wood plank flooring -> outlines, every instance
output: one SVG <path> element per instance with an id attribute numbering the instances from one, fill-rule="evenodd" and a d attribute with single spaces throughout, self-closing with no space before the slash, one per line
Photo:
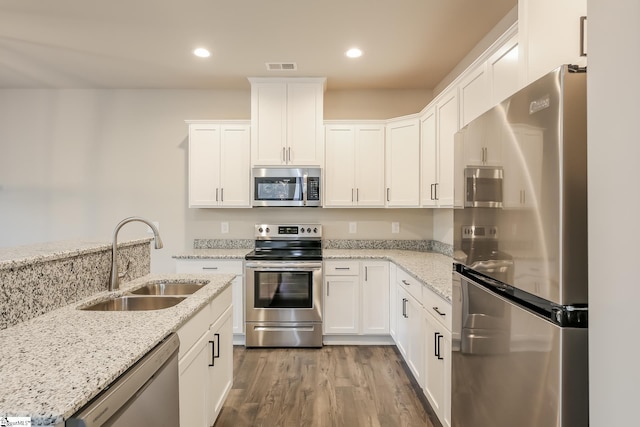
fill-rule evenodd
<path id="1" fill-rule="evenodd" d="M 234 349 L 234 385 L 214 427 L 271 426 L 295 427 L 304 426 L 347 426 L 351 427 L 374 426 L 441 427 L 414 379 L 407 374 L 407 367 L 394 346 L 326 346 L 320 349 L 247 349 L 236 345 Z"/>

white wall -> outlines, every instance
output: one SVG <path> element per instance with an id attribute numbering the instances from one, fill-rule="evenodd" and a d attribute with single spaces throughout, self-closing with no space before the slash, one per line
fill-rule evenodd
<path id="1" fill-rule="evenodd" d="M 640 82 L 636 72 L 640 67 L 640 30 L 638 26 L 640 15 L 640 3 L 636 0 L 588 0 L 588 158 L 589 192 L 589 301 L 590 425 L 597 427 L 638 425 L 638 383 L 640 379 L 640 365 L 637 358 L 640 353 L 639 330 L 640 322 L 638 304 L 640 300 L 640 281 L 635 267 L 640 259 L 640 230 L 637 226 L 640 209 L 637 186 L 640 151 L 637 126 L 639 116 Z"/>
<path id="2" fill-rule="evenodd" d="M 187 126 L 184 119 L 248 119 L 250 115 L 250 92 L 245 91 L 131 90 L 0 90 L 0 247 L 79 238 L 95 238 L 109 242 L 116 222 L 128 216 L 137 215 L 159 222 L 165 248 L 152 253 L 152 271 L 157 272 L 173 271 L 174 263 L 170 256 L 192 246 L 193 238 L 224 237 L 252 238 L 253 223 L 265 221 L 318 221 L 325 224 L 327 238 L 377 238 L 430 239 L 432 235 L 432 219 L 430 210 L 331 210 L 327 209 L 291 210 L 211 210 L 187 208 Z M 385 114 L 388 118 L 407 113 L 403 100 L 424 98 L 427 104 L 431 92 L 427 91 L 415 97 L 383 90 L 379 94 L 351 92 L 350 96 L 341 93 L 331 102 L 334 107 L 332 118 L 349 119 L 361 114 Z M 146 236 L 143 224 L 128 224 L 120 232 L 120 238 Z M 358 221 L 358 234 L 345 235 L 349 221 Z M 390 235 L 390 221 L 400 221 L 401 234 Z M 230 221 L 230 235 L 220 235 L 220 221 Z M 358 106 L 357 111 L 350 112 L 346 106 Z"/>

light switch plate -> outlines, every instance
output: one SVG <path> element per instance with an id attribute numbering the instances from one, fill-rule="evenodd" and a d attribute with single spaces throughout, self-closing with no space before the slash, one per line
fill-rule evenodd
<path id="1" fill-rule="evenodd" d="M 396 234 L 400 232 L 400 226 L 399 222 L 392 222 L 391 227 L 392 233 Z"/>
<path id="2" fill-rule="evenodd" d="M 349 233 L 353 234 L 357 233 L 357 222 L 349 222 Z"/>
<path id="3" fill-rule="evenodd" d="M 225 234 L 229 233 L 229 223 L 227 222 L 221 222 L 221 233 Z"/>

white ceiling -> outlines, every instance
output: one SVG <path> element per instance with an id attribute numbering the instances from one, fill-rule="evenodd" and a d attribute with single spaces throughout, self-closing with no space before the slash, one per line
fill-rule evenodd
<path id="1" fill-rule="evenodd" d="M 324 76 L 330 89 L 433 89 L 493 26 L 517 4 L 517 0 L 108 0 L 1 0 L 0 5 L 0 88 L 152 88 L 185 89 L 249 88 L 246 76 Z M 296 62 L 298 69 L 294 72 L 267 72 L 265 62 Z M 346 59 L 344 52 L 355 45 L 364 50 L 364 56 L 355 60 Z M 192 49 L 206 46 L 213 55 L 206 59 L 194 57 Z"/>

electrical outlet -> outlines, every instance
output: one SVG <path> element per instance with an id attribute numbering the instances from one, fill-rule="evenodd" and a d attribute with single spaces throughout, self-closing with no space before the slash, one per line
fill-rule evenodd
<path id="1" fill-rule="evenodd" d="M 354 234 L 357 232 L 357 222 L 349 222 L 349 233 Z"/>
<path id="2" fill-rule="evenodd" d="M 222 234 L 226 234 L 229 233 L 229 223 L 227 222 L 221 222 L 221 232 Z"/>
<path id="3" fill-rule="evenodd" d="M 393 222 L 392 221 L 391 228 L 392 233 L 396 234 L 400 232 L 400 226 L 399 222 Z"/>

